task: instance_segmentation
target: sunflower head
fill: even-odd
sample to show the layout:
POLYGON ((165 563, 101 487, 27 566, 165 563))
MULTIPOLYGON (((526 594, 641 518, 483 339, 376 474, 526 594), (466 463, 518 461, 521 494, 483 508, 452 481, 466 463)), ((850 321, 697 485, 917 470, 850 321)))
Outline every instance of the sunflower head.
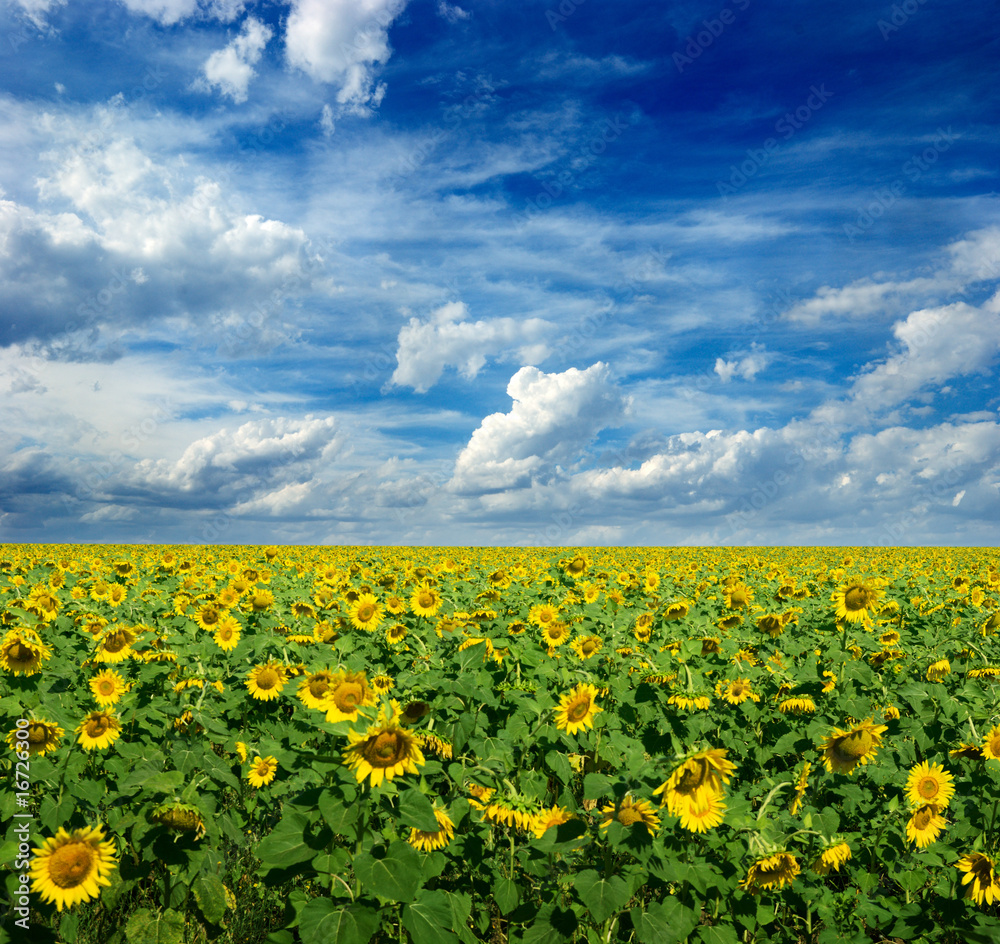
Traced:
POLYGON ((0 663, 6 671, 16 675, 30 676, 39 672, 44 664, 52 655, 51 649, 42 642, 38 634, 33 630, 24 627, 7 632, 0 646, 0 663))
POLYGON ((947 807, 955 792, 952 775, 940 765, 931 765, 925 761, 913 768, 910 773, 906 785, 907 799, 911 806, 916 807, 932 804, 942 808, 947 807))
POLYGON ((751 865, 745 878, 740 884, 746 890, 753 894, 773 888, 780 888, 790 884, 800 872, 801 868, 795 856, 785 851, 779 851, 759 859, 751 865))
POLYGON ((562 697, 555 715, 556 727, 571 735, 576 734, 580 728, 593 728, 594 717, 604 710, 597 705, 595 700, 598 694, 597 688, 591 684, 580 683, 562 697))
POLYGON ((857 765, 867 765, 876 755, 881 744, 881 736, 887 729, 887 725, 875 725, 871 717, 847 730, 835 728, 833 732, 818 748, 824 753, 824 764, 829 772, 852 774, 857 765))
POLYGON ((55 836, 45 840, 39 848, 35 848, 30 872, 33 890, 41 895, 44 901, 55 904, 58 910, 99 897, 101 886, 110 885, 109 875, 116 866, 114 843, 106 841, 101 827, 86 827, 69 832, 60 826, 55 836))
POLYGON ((379 786, 383 781, 407 773, 416 774, 425 761, 416 738, 402 727, 397 717, 389 711, 383 710, 376 723, 368 727, 365 733, 352 730, 349 734, 349 744, 343 755, 346 764, 355 771, 356 778, 359 783, 369 778, 371 786, 379 786))
POLYGON ((995 863, 991 856, 983 853, 976 852, 965 855, 954 866, 963 873, 960 884, 967 885, 966 896, 972 899, 979 905, 989 905, 1000 900, 1000 882, 995 870, 995 863))

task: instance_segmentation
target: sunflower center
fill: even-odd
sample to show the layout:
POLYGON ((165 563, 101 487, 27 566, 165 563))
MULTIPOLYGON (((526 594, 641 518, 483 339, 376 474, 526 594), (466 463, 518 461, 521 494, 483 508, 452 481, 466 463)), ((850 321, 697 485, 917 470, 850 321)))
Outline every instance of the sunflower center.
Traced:
POLYGON ((280 682, 280 674, 274 669, 269 667, 265 667, 257 674, 256 683, 258 689, 267 690, 277 687, 280 682))
POLYGON ((34 649, 28 644, 18 639, 7 651, 7 656, 8 662, 20 665, 30 665, 34 660, 36 654, 34 649))
POLYGON ((680 777, 675 788, 677 792, 686 794, 692 793, 700 788, 706 782, 707 766, 703 764, 689 762, 680 777))
POLYGON ((588 713, 590 709, 590 700, 589 697, 579 700, 567 708, 567 717, 572 722, 578 722, 584 718, 588 713))
POLYGON ((88 843, 72 842, 61 847, 48 858, 47 867, 48 875, 52 882, 61 888, 74 888, 82 884, 95 870, 95 856, 93 848, 88 843))
POLYGON ((642 820, 642 814, 634 806, 629 806, 621 809, 618 814, 618 821, 624 825, 629 826, 642 820))
POLYGON ((99 693, 103 696, 110 696, 114 694, 116 690, 116 686, 113 680, 109 679, 101 679, 98 684, 99 693))
POLYGON ((398 734, 390 732, 381 732, 370 745, 366 753, 366 760, 374 767, 384 767, 393 766, 401 753, 402 743, 398 734))
POLYGON ((988 745, 990 751, 994 757, 1000 757, 1000 733, 998 733, 989 740, 988 745))
POLYGON ((349 713, 355 711, 358 705, 363 700, 363 690, 359 683, 346 682, 339 685, 334 693, 333 698, 334 703, 341 712, 349 713))
POLYGON ((419 605, 424 608, 428 608, 432 606, 434 602, 434 596, 430 593, 426 592, 420 594, 417 599, 419 605))
POLYGON ((924 806, 919 809, 913 818, 914 827, 918 830, 922 831, 927 829, 930 825, 936 812, 932 806, 924 806))
POLYGON ((940 786, 937 780, 929 777, 924 777, 920 782, 918 786, 918 791, 920 795, 926 799, 932 799, 937 796, 940 791, 940 786))
POLYGON ((834 753, 842 760, 846 762, 854 761, 863 757, 868 753, 873 743, 872 733, 863 729, 840 739, 834 748, 834 753))
POLYGON ((366 622, 370 620, 374 613, 374 608, 372 604, 366 603, 359 607, 358 612, 358 619, 362 622, 366 622))
POLYGON ((115 653, 122 651, 130 645, 130 640, 126 634, 122 633, 114 633, 105 640, 103 646, 106 652, 115 653))
POLYGON ((48 733, 46 728, 40 724, 29 724, 28 731, 28 741, 32 744, 41 744, 47 742, 48 733))
POLYGON ((748 599, 746 591, 742 589, 734 591, 731 595, 731 600, 733 605, 738 606, 746 605, 748 599))
POLYGON ((228 641, 234 638, 235 632, 232 626, 224 625, 218 629, 218 637, 224 641, 228 641))
POLYGON ((308 686, 311 695, 319 699, 328 692, 330 688, 329 682, 324 678, 314 678, 309 681, 308 686))
POLYGON ((869 601, 869 592, 867 588, 863 586, 853 586, 846 591, 845 596, 845 608, 852 611, 856 611, 866 609, 869 601))
POLYGON ((98 738, 107 733, 111 726, 108 718, 102 714, 91 718, 86 722, 85 729, 87 735, 91 738, 98 738))
POLYGON ((585 655, 590 655, 596 652, 598 648, 596 641, 589 639, 581 644, 581 650, 585 655))
POLYGON ((743 695, 748 691, 748 685, 741 680, 737 680, 730 683, 730 695, 736 697, 743 695))

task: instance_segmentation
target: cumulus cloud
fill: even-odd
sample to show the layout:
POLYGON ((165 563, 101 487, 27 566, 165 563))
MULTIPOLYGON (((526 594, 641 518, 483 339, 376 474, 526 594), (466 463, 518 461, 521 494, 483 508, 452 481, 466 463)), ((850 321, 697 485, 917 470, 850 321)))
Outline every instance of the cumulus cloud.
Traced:
POLYGON ((293 0, 286 26, 285 40, 287 60, 290 66, 301 69, 317 81, 339 86, 336 98, 344 113, 366 114, 380 103, 386 89, 384 84, 375 85, 375 69, 387 62, 391 54, 388 42, 388 28, 406 6, 406 0, 293 0))
POLYGON ((446 366, 455 366, 466 379, 474 378, 490 356, 500 360, 516 357, 523 362, 543 360, 549 352, 542 340, 553 325, 536 317, 520 321, 509 317, 473 322, 465 320, 470 312, 464 302, 449 302, 434 311, 427 323, 413 317, 398 335, 397 366, 391 378, 391 383, 413 387, 417 392, 424 393, 437 382, 446 366))
POLYGON ((603 428, 621 426, 630 411, 631 401, 616 388, 606 364, 599 362, 583 371, 573 368, 561 373, 547 374, 534 367, 523 367, 511 378, 506 391, 514 402, 510 411, 485 417, 457 458, 450 487, 454 492, 470 494, 525 488, 538 476, 553 471, 557 464, 571 462, 581 454, 603 428))
POLYGON ((993 226, 968 233, 965 238, 949 245, 947 249, 951 257, 951 266, 956 273, 972 281, 993 280, 1000 278, 1000 227, 993 226))
POLYGON ((728 383, 734 376, 738 376, 745 380, 753 381, 758 374, 768 366, 772 359, 771 355, 767 352, 764 345, 755 342, 751 346, 751 351, 738 354, 736 360, 729 361, 720 357, 716 359, 714 371, 720 378, 723 383, 728 383))
POLYGON ((211 54, 203 66, 204 79, 198 85, 204 89, 218 88, 221 94, 229 96, 236 103, 247 101, 247 89, 254 74, 254 67, 260 59, 266 45, 273 35, 273 31, 261 21, 253 17, 247 17, 240 32, 226 47, 211 54))

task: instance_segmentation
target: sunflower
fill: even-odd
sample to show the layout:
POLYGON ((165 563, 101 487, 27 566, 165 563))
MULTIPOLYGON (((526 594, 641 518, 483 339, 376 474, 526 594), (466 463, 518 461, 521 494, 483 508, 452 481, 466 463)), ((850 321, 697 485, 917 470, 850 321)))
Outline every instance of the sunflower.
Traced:
POLYGON ((103 749, 111 745, 120 736, 121 724, 111 711, 95 711, 89 713, 75 730, 79 736, 78 741, 85 750, 103 749))
POLYGON ((1000 901, 1000 883, 995 870, 995 863, 991 856, 977 852, 962 856, 954 866, 964 874, 961 880, 961 884, 970 886, 966 891, 966 897, 972 898, 978 905, 991 904, 995 901, 1000 901))
POLYGON ((104 838, 103 828, 99 826, 74 829, 71 833, 61 826, 55 836, 44 840, 41 846, 34 849, 30 872, 33 890, 41 895, 43 901, 56 904, 57 910, 99 897, 101 887, 110 885, 109 875, 116 866, 114 843, 104 838))
POLYGON ((789 811, 792 815, 796 815, 801 807, 804 795, 806 791, 808 783, 808 777, 812 767, 811 762, 805 761, 799 775, 796 785, 796 793, 789 807, 789 811))
POLYGON ((249 594, 246 601, 250 609, 254 612, 265 612, 274 602, 274 595, 269 589, 257 588, 249 594))
POLYGON ((372 787, 379 786, 384 779, 388 780, 406 773, 418 774, 417 765, 423 766, 425 760, 416 738, 404 729, 397 718, 383 711, 380 715, 377 723, 370 726, 364 734, 351 730, 349 734, 349 745, 342 755, 348 767, 355 770, 355 777, 359 783, 368 778, 372 787))
POLYGON ((214 602, 208 602, 199 607, 195 613, 193 618, 200 628, 213 631, 217 628, 222 619, 227 615, 225 608, 214 602))
POLYGON ((11 749, 19 752, 23 756, 25 746, 30 757, 43 756, 47 753, 54 751, 59 746, 59 742, 64 733, 64 729, 55 723, 39 719, 28 721, 26 729, 16 727, 7 735, 6 740, 11 749), (18 730, 26 730, 28 738, 22 739, 17 737, 18 730))
POLYGON ((737 583, 727 588, 723 591, 726 599, 726 606, 730 609, 742 609, 748 607, 753 598, 753 591, 748 587, 741 583, 737 583))
POLYGON ((228 615, 220 620, 215 629, 213 640, 223 651, 228 652, 236 648, 241 638, 241 627, 236 618, 228 615))
POLYGON ((453 837, 454 833, 454 824, 445 810, 434 809, 435 817, 438 823, 438 829, 434 831, 423 831, 412 827, 408 842, 419 851, 429 852, 446 847, 453 837))
POLYGON ((571 627, 566 623, 559 621, 553 621, 546 624, 542 629, 541 633, 542 637, 549 649, 551 649, 562 644, 568 639, 571 632, 571 627))
POLYGON ((375 703, 375 693, 370 686, 364 672, 340 671, 331 675, 327 681, 327 690, 321 707, 327 711, 326 722, 331 723, 357 720, 359 708, 375 703))
POLYGON ((896 646, 899 642, 901 637, 899 632, 895 630, 892 630, 882 633, 879 637, 880 644, 884 647, 889 648, 896 646))
POLYGON ((581 577, 588 569, 591 565, 591 560, 586 554, 578 554, 572 558, 559 562, 567 574, 575 578, 581 577))
POLYGON ((799 696, 785 699, 779 704, 778 709, 781 713, 790 714, 809 714, 816 711, 816 705, 812 698, 808 696, 799 696))
POLYGON ((297 694, 300 700, 310 709, 326 711, 328 707, 327 700, 335 677, 333 673, 327 670, 321 670, 311 674, 307 674, 299 684, 297 694))
POLYGON ((269 784, 274 780, 278 767, 277 759, 273 756, 263 757, 258 756, 254 761, 251 768, 247 773, 246 778, 253 787, 257 789, 269 784))
POLYGON ((695 803, 702 803, 705 797, 710 794, 721 796, 723 792, 723 784, 729 782, 730 776, 735 769, 735 764, 725 758, 726 749, 708 749, 689 756, 678 765, 666 782, 653 791, 653 795, 663 794, 661 805, 665 804, 672 815, 679 815, 683 809, 695 803))
POLYGON ((843 841, 835 843, 831 842, 823 850, 812 866, 812 870, 817 874, 824 876, 828 875, 831 870, 838 871, 842 865, 852 858, 852 851, 848 843, 843 841))
POLYGON ((740 883, 741 887, 753 894, 772 888, 780 888, 791 883, 800 872, 801 868, 794 855, 784 851, 779 851, 758 860, 751 866, 744 880, 740 883))
POLYGON ((873 582, 860 579, 855 579, 848 582, 839 590, 832 595, 831 602, 837 603, 836 616, 849 622, 864 622, 880 601, 882 594, 881 589, 873 582))
POLYGON ((723 822, 726 809, 726 804, 718 793, 706 792, 701 797, 682 806, 679 813, 680 823, 683 828, 693 832, 704 832, 719 825, 723 822))
POLYGON ((127 689, 127 685, 124 679, 116 670, 103 670, 90 681, 89 686, 99 707, 104 708, 115 704, 127 689))
POLYGON ((847 730, 836 728, 817 749, 824 752, 824 763, 828 772, 852 774, 857 764, 866 765, 876 756, 881 743, 881 736, 887 729, 887 725, 875 725, 870 717, 847 730))
POLYGON ((984 756, 983 749, 981 746, 968 743, 969 742, 962 742, 959 747, 949 751, 949 756, 955 758, 963 757, 975 760, 982 760, 984 756))
POLYGON ((244 763, 248 757, 247 747, 245 743, 241 741, 237 741, 235 745, 235 750, 240 763, 244 763))
POLYGON ((1000 724, 992 728, 985 736, 981 748, 982 756, 988 759, 1000 760, 1000 724))
POLYGON ((383 620, 382 608, 375 596, 369 593, 362 593, 351 604, 348 611, 351 624, 357 628, 370 632, 375 631, 383 620))
POLYGON ((654 835, 660 824, 659 816, 650 802, 642 799, 633 799, 630 794, 626 794, 617 805, 613 803, 604 806, 601 811, 603 818, 600 828, 607 829, 614 820, 625 826, 632 826, 640 823, 645 825, 650 835, 654 835))
POLYGON ((906 786, 908 803, 915 807, 933 804, 943 809, 947 807, 955 792, 952 774, 945 770, 942 765, 933 765, 923 762, 911 770, 906 786))
POLYGON ((923 848, 936 840, 946 825, 946 821, 941 814, 944 807, 934 804, 924 804, 914 811, 906 825, 906 835, 908 840, 915 843, 918 847, 923 848))
POLYGON ((485 811, 486 807, 495 791, 491 788, 472 782, 467 782, 466 787, 467 791, 472 795, 468 801, 469 805, 478 810, 485 811))
POLYGON ((200 811, 193 805, 175 802, 158 805, 150 814, 151 820, 179 832, 195 832, 195 840, 203 838, 206 832, 205 823, 200 811))
POLYGON ((255 666, 248 675, 246 684, 253 698, 264 701, 269 701, 277 698, 288 680, 286 668, 283 664, 274 660, 270 660, 262 665, 255 666))
POLYGON ((593 701, 599 692, 594 685, 584 683, 580 683, 568 693, 562 697, 555 715, 555 722, 558 729, 573 735, 581 728, 592 728, 595 715, 604 710, 593 701))
POLYGON ((687 616, 690 608, 694 604, 689 600, 679 600, 668 604, 663 614, 663 618, 668 621, 674 621, 683 619, 687 616))
POLYGON ((575 818, 571 812, 557 805, 544 809, 536 813, 530 827, 537 838, 541 838, 549 828, 556 827, 575 818))
POLYGON ((544 628, 549 624, 558 620, 559 612, 559 608, 553 604, 547 603, 541 603, 531 607, 528 616, 528 622, 540 628, 544 628))
POLYGON ((929 666, 926 672, 926 677, 928 681, 941 681, 946 675, 950 674, 951 670, 950 661, 946 659, 942 659, 935 662, 929 666))
POLYGON ((124 628, 106 631, 100 642, 98 649, 94 657, 94 661, 113 664, 128 659, 132 653, 132 648, 138 637, 133 630, 124 628))
POLYGON ((602 648, 603 642, 600 636, 594 635, 588 635, 590 636, 578 637, 571 644, 573 649, 581 660, 586 660, 597 654, 602 648))
POLYGON ((667 703, 684 710, 706 710, 710 708, 711 704, 710 698, 705 694, 700 695, 692 693, 685 694, 681 693, 675 693, 667 699, 667 703))
POLYGON ((386 641, 391 645, 397 645, 404 640, 408 632, 407 627, 401 623, 397 623, 385 630, 386 641))
POLYGON ((442 599, 437 590, 429 586, 424 586, 416 589, 411 596, 410 605, 414 615, 432 617, 437 613, 442 604, 442 599))
POLYGON ((51 649, 43 643, 36 632, 26 627, 8 631, 0 645, 0 663, 7 672, 11 672, 16 676, 22 674, 29 676, 36 674, 52 654, 51 649))

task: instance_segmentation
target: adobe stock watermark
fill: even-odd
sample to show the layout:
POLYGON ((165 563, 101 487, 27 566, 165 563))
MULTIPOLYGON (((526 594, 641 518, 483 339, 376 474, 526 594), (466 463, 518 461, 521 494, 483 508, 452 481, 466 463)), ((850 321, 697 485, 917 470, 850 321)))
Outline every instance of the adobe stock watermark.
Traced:
POLYGON ((858 210, 855 222, 843 224, 844 234, 852 243, 875 225, 902 197, 908 191, 903 176, 912 182, 918 182, 937 162, 940 156, 949 150, 956 140, 963 136, 959 133, 954 133, 950 124, 947 129, 939 127, 936 132, 933 143, 904 161, 900 168, 902 176, 873 192, 871 196, 858 210))
POLYGON ((750 4, 750 0, 732 0, 733 9, 728 6, 722 8, 716 16, 702 21, 703 29, 692 35, 687 37, 683 52, 675 52, 672 57, 673 62, 679 73, 683 73, 685 68, 699 58, 706 49, 710 48, 737 19, 736 11, 744 13, 750 4))
POLYGON ((894 4, 891 10, 889 19, 879 19, 876 24, 883 40, 887 40, 894 34, 904 27, 910 19, 928 0, 903 0, 903 2, 894 4))
MULTIPOLYGON (((767 137, 760 148, 747 149, 747 158, 738 165, 734 164, 730 166, 730 176, 728 181, 718 180, 716 186, 720 197, 727 198, 734 195, 780 150, 781 143, 776 137, 767 137)), ((780 135, 784 141, 788 141, 833 97, 833 93, 827 89, 825 83, 810 86, 808 96, 803 103, 777 120, 774 126, 775 133, 780 135)))
POLYGON ((578 8, 584 4, 587 0, 561 0, 558 7, 546 9, 545 17, 551 28, 554 32, 559 24, 564 22, 575 13, 578 8))

